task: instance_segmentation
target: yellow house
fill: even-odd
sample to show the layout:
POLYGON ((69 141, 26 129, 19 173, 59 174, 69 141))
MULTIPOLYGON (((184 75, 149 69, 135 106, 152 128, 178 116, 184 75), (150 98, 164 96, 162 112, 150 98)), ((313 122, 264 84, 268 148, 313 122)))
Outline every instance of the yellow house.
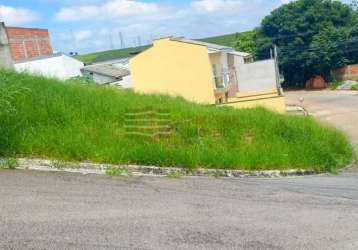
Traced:
POLYGON ((152 47, 132 58, 129 62, 133 87, 136 92, 145 93, 157 93, 181 96, 191 101, 206 104, 226 105, 241 108, 248 108, 258 106, 262 106, 280 112, 285 112, 285 102, 277 76, 276 67, 274 59, 256 62, 253 62, 253 58, 250 54, 236 51, 233 48, 181 38, 166 37, 161 39, 155 40, 152 47))

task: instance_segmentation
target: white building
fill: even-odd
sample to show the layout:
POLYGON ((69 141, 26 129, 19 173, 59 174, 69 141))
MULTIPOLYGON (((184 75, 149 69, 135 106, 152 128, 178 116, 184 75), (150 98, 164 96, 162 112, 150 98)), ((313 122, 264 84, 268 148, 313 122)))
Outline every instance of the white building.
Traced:
POLYGON ((95 64, 87 66, 86 66, 81 70, 84 76, 87 76, 94 80, 97 83, 102 85, 105 84, 119 86, 125 88, 131 88, 132 86, 130 74, 130 72, 128 68, 117 66, 111 64, 105 63, 101 63, 103 64, 95 64))
POLYGON ((19 61, 15 62, 14 66, 16 71, 21 72, 26 72, 31 74, 35 74, 47 77, 56 78, 62 80, 66 80, 70 78, 82 75, 81 70, 84 66, 82 62, 76 59, 66 55, 62 53, 57 53, 50 55, 37 57, 29 59, 19 61))

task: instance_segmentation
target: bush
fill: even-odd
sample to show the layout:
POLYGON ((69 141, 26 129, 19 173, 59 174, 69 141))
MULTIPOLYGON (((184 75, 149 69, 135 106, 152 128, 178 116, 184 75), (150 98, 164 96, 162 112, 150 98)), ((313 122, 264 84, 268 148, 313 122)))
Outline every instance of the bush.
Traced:
POLYGON ((0 158, 0 169, 16 169, 16 168, 18 165, 18 163, 16 159, 14 158, 0 158))
POLYGON ((329 85, 329 87, 331 90, 335 90, 340 86, 344 84, 342 81, 340 81, 334 80, 336 81, 332 81, 329 85))
POLYGON ((351 89, 352 90, 358 90, 358 84, 356 84, 352 86, 351 89))
POLYGON ((106 175, 114 177, 116 176, 120 176, 124 174, 126 171, 125 169, 118 167, 107 167, 106 171, 106 175))
POLYGON ((93 79, 93 77, 87 76, 78 76, 74 77, 73 76, 70 80, 69 78, 69 82, 76 82, 84 84, 96 84, 96 83, 93 79))

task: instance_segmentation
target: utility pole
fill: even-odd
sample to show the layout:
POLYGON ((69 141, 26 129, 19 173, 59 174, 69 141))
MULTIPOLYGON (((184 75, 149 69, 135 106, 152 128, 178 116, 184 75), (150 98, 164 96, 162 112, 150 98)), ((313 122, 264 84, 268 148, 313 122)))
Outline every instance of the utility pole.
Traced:
POLYGON ((0 23, 4 23, 5 21, 3 15, 2 11, 3 13, 1 6, 0 9, 0 23))
POLYGON ((125 44, 123 36, 121 32, 119 32, 120 43, 121 49, 125 48, 125 44))
POLYGON ((110 49, 113 50, 114 48, 113 40, 112 35, 112 33, 109 33, 109 37, 110 49))
POLYGON ((72 45, 74 49, 74 52, 77 52, 77 43, 76 38, 72 29, 70 29, 71 38, 72 42, 72 45))
POLYGON ((0 68, 14 69, 13 68, 13 62, 10 48, 9 41, 6 31, 5 23, 4 22, 0 22, 0 68))
POLYGON ((279 63, 279 59, 278 54, 277 47, 278 46, 274 45, 274 58, 275 66, 276 78, 276 82, 277 88, 279 92, 280 95, 283 95, 283 91, 280 81, 279 63))

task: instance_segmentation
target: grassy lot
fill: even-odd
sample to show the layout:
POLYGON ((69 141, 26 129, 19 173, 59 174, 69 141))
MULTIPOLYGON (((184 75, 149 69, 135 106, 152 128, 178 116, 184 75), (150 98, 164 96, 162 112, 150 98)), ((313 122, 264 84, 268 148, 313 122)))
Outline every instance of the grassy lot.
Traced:
POLYGON ((9 94, 1 97, 9 112, 0 111, 0 155, 9 157, 20 156, 48 158, 60 160, 79 161, 89 160, 94 162, 117 163, 127 163, 166 166, 241 169, 265 169, 312 168, 318 171, 332 171, 354 160, 353 150, 343 135, 332 128, 320 126, 312 118, 288 116, 272 113, 263 109, 239 110, 193 104, 178 98, 156 95, 140 95, 126 90, 83 84, 76 82, 63 82, 22 74, 0 71, 0 88, 9 90, 9 94), (173 132, 168 138, 152 139, 139 136, 130 136, 125 133, 125 115, 127 108, 166 108, 172 115, 173 132))
MULTIPOLYGON (((129 57, 131 53, 145 50, 146 49, 150 47, 148 46, 140 46, 142 47, 137 47, 121 49, 104 51, 81 55, 77 56, 76 58, 87 64, 88 64, 116 59, 129 57)), ((227 46, 231 46, 231 47, 235 45, 235 41, 237 40, 236 33, 232 33, 234 34, 231 34, 220 36, 206 38, 198 40, 202 41, 227 46)), ((245 31, 244 33, 241 34, 245 34, 245 31)))

